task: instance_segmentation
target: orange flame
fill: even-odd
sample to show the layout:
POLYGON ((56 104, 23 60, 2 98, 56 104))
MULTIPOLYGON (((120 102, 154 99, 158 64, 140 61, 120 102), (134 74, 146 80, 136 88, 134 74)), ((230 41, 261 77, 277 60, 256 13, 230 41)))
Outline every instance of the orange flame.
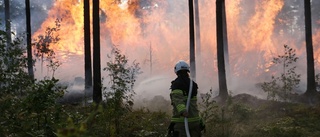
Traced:
POLYGON ((45 30, 47 27, 51 27, 51 28, 55 27, 55 21, 56 19, 60 19, 62 20, 61 25, 61 30, 56 33, 58 34, 54 34, 60 37, 58 38, 61 38, 57 44, 53 45, 52 46, 54 50, 58 51, 62 51, 69 52, 77 54, 83 54, 83 46, 77 46, 79 45, 83 45, 83 3, 80 3, 76 0, 60 0, 55 3, 48 13, 48 17, 42 24, 39 30, 34 33, 33 36, 35 38, 40 35, 44 35, 45 30))
MULTIPOLYGON (((105 0, 100 2, 101 24, 101 37, 102 45, 105 49, 113 45, 119 45, 122 51, 140 61, 143 62, 149 59, 150 46, 152 46, 153 59, 155 67, 154 71, 172 70, 172 65, 178 60, 183 59, 188 60, 189 56, 188 4, 187 2, 178 1, 148 0, 144 1, 146 5, 142 5, 142 0, 130 0, 117 3, 117 0, 105 0)), ((258 75, 265 72, 270 63, 270 59, 276 55, 284 44, 294 44, 293 40, 281 38, 274 34, 275 22, 277 16, 284 5, 284 0, 262 0, 261 2, 248 0, 231 0, 226 2, 230 64, 231 69, 235 75, 258 75), (243 3, 251 3, 247 5, 243 3)), ((34 37, 44 33, 46 27, 54 26, 54 21, 58 18, 62 18, 61 29, 58 34, 61 39, 57 45, 51 45, 57 52, 69 52, 80 55, 83 55, 83 4, 82 0, 57 0, 49 12, 49 16, 43 23, 37 32, 33 35, 34 37)), ((199 66, 202 72, 207 71, 211 78, 216 67, 216 60, 215 1, 199 1, 201 36, 201 57, 202 62, 199 66)), ((319 45, 320 33, 318 29, 314 36, 314 45, 319 45)), ((315 51, 315 57, 319 63, 320 59, 319 55, 320 51, 318 47, 315 51)), ((304 54, 299 48, 298 54, 304 54)))

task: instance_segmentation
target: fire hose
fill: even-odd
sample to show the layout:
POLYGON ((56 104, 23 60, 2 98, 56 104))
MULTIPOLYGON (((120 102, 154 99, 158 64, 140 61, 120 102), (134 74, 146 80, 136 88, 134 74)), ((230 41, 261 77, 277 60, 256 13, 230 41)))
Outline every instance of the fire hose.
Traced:
MULTIPOLYGON (((188 114, 188 111, 190 104, 191 97, 192 93, 192 89, 193 83, 191 77, 190 79, 190 83, 188 97, 186 105, 186 111, 188 114)), ((188 120, 186 116, 184 119, 185 127, 185 129, 187 137, 190 137, 189 127, 188 124, 188 120)))

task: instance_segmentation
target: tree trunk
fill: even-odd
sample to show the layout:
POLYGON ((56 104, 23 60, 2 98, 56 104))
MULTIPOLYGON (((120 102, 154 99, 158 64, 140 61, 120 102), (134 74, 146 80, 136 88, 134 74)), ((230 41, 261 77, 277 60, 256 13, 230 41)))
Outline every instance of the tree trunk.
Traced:
POLYGON ((93 0, 92 5, 93 3, 93 101, 98 104, 99 103, 101 102, 102 98, 102 94, 101 75, 101 70, 100 51, 100 27, 99 8, 99 0, 93 0))
POLYGON ((198 58, 197 59, 197 63, 200 64, 201 64, 201 44, 200 29, 199 11, 199 3, 198 1, 200 0, 194 0, 194 6, 195 12, 194 10, 195 16, 195 39, 196 45, 195 43, 196 47, 196 54, 198 58))
POLYGON ((226 22, 224 21, 226 17, 225 12, 225 4, 224 0, 217 0, 216 3, 216 21, 217 41, 217 53, 218 67, 219 87, 219 96, 223 102, 227 100, 228 94, 226 74, 225 63, 225 50, 227 43, 227 34, 225 34, 224 29, 226 32, 226 22))
POLYGON ((30 6, 30 0, 25 0, 26 16, 26 25, 27 35, 26 33, 27 37, 27 52, 28 68, 28 73, 31 78, 34 79, 33 62, 32 57, 32 53, 31 36, 31 23, 30 6))
POLYGON ((10 13, 10 0, 4 0, 5 6, 5 22, 7 37, 7 48, 9 47, 11 42, 12 42, 11 35, 11 28, 10 13))
POLYGON ((224 63, 226 74, 226 82, 228 86, 230 83, 230 70, 228 50, 228 41, 227 28, 226 15, 225 0, 223 0, 222 9, 222 13, 223 29, 223 36, 224 58, 225 63, 224 63))
POLYGON ((310 0, 304 0, 305 16, 305 24, 306 42, 307 62, 307 87, 306 94, 312 96, 316 91, 315 78, 314 61, 313 49, 312 38, 312 30, 311 15, 311 11, 310 4, 311 6, 310 0))
POLYGON ((91 50, 90 29, 90 0, 84 0, 84 50, 85 70, 85 92, 90 89, 92 88, 92 73, 91 56, 91 50))
POLYGON ((188 2, 189 6, 189 29, 190 45, 190 62, 191 78, 195 81, 196 79, 196 70, 195 63, 196 65, 195 58, 195 42, 194 25, 194 11, 193 0, 189 0, 188 2))

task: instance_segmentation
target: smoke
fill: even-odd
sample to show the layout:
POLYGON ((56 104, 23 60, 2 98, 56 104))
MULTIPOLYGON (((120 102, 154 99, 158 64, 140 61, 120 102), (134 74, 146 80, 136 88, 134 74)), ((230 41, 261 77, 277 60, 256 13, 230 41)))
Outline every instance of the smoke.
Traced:
MULTIPOLYGON (((25 0, 10 0, 10 16, 12 27, 12 32, 13 32, 18 35, 22 35, 21 34, 26 32, 26 26, 23 24, 26 24, 25 4, 25 0)), ((30 0, 31 18, 31 27, 32 32, 35 32, 41 24, 47 17, 47 13, 48 9, 50 9, 54 2, 54 0, 30 0)), ((5 19, 4 8, 4 0, 0 0, 0 15, 1 19, 5 19)), ((1 20, 1 29, 5 28, 4 24, 5 24, 4 20, 1 20)))
MULTIPOLYGON (((101 68, 106 67, 107 58, 112 46, 116 46, 132 61, 139 62, 143 72, 138 78, 135 90, 137 94, 137 100, 145 98, 150 99, 159 94, 167 100, 170 83, 175 77, 173 67, 178 60, 184 60, 189 61, 188 1, 156 0, 124 0, 123 6, 116 5, 109 0, 101 1, 101 47, 101 68)), ((273 58, 282 53, 283 45, 286 44, 297 49, 297 54, 300 59, 298 63, 297 73, 303 74, 300 89, 305 91, 306 68, 304 36, 303 5, 302 0, 260 0, 256 1, 248 0, 227 0, 226 5, 228 32, 230 83, 228 87, 233 94, 248 93, 261 97, 265 94, 255 84, 270 80, 271 74, 266 72, 273 58)), ((58 17, 63 17, 60 36, 62 42, 57 50, 62 64, 54 75, 64 81, 73 81, 75 77, 84 77, 83 49, 82 35, 81 17, 81 2, 77 1, 31 0, 32 30, 36 34, 40 34, 47 27, 45 23, 50 22, 58 17), (75 51, 61 48, 60 47, 77 49, 75 51)), ((199 0, 200 27, 201 37, 201 55, 196 55, 196 81, 199 86, 200 93, 219 90, 218 85, 216 46, 215 1, 199 0)), ((25 1, 13 0, 10 9, 18 12, 12 17, 15 31, 25 32, 24 22, 25 18, 23 6, 25 1)), ((316 11, 313 17, 315 26, 319 25, 319 16, 316 11)), ((0 0, 1 9, 0 16, 4 17, 3 0, 0 0)), ((315 12, 320 3, 314 1, 312 7, 315 12)), ((37 71, 40 76, 46 75, 46 70, 40 75, 40 69, 38 66, 37 71)), ((315 55, 320 52, 315 44, 315 55)), ((101 76, 106 76, 104 71, 101 76)), ((314 28, 315 32, 320 28, 314 28)))

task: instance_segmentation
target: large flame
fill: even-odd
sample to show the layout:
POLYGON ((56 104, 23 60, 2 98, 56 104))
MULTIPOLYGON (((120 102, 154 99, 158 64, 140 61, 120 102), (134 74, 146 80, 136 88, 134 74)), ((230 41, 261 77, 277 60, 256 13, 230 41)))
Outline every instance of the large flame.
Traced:
POLYGON ((56 51, 62 51, 69 52, 77 54, 83 54, 83 46, 79 46, 84 44, 83 43, 83 3, 80 3, 76 0, 58 0, 53 6, 50 10, 48 14, 48 18, 43 22, 39 30, 34 33, 33 36, 35 39, 40 35, 44 35, 47 27, 53 28, 56 27, 55 22, 57 19, 61 20, 61 30, 54 34, 55 35, 59 36, 60 39, 58 43, 54 45, 52 45, 52 48, 56 51))
POLYGON ((233 68, 237 75, 244 74, 251 74, 260 73, 264 71, 256 71, 258 70, 266 68, 268 64, 262 60, 269 59, 273 52, 274 54, 277 50, 278 45, 272 41, 275 21, 276 16, 279 12, 284 4, 283 1, 275 0, 270 0, 268 1, 264 1, 260 3, 256 2, 255 7, 245 7, 252 10, 255 12, 243 12, 247 9, 240 9, 241 6, 239 1, 228 3, 231 7, 226 9, 233 9, 231 10, 227 10, 228 19, 229 39, 231 63, 235 65, 233 68), (246 13, 240 16, 240 12, 246 13), (252 60, 252 58, 259 58, 256 60, 252 60), (243 20, 244 17, 247 20, 243 20), (252 67, 247 67, 249 65, 252 67), (247 62, 250 61, 251 63, 247 62))
MULTIPOLYGON (((120 49, 126 54, 142 63, 147 62, 150 58, 149 52, 152 51, 153 67, 153 71, 157 72, 171 70, 175 62, 180 59, 188 60, 189 54, 188 5, 187 1, 153 0, 105 0, 100 1, 101 33, 102 48, 105 50, 114 45, 119 45, 120 49)), ((276 20, 282 20, 276 17, 284 6, 284 0, 261 0, 257 1, 247 0, 227 0, 226 5, 229 47, 230 67, 232 73, 236 76, 246 76, 259 75, 265 72, 270 64, 270 59, 280 53, 284 44, 296 46, 295 38, 289 38, 284 35, 279 34, 275 34, 275 25, 276 20)), ((58 18, 62 18, 61 29, 57 34, 61 39, 58 44, 51 46, 58 52, 68 52, 80 55, 83 54, 83 0, 57 0, 49 12, 49 16, 43 23, 39 29, 33 36, 35 37, 44 33, 46 27, 54 26, 54 21, 58 18)), ((201 64, 199 64, 197 70, 212 80, 215 74, 216 62, 215 1, 199 0, 201 41, 201 56, 197 56, 197 60, 201 59, 201 64)), ((320 36, 320 31, 316 30, 314 34, 315 56, 318 65, 320 62, 320 48, 318 48, 320 36)), ((301 55, 305 54, 301 47, 297 52, 301 55)), ((108 52, 102 51, 103 56, 108 52)))

